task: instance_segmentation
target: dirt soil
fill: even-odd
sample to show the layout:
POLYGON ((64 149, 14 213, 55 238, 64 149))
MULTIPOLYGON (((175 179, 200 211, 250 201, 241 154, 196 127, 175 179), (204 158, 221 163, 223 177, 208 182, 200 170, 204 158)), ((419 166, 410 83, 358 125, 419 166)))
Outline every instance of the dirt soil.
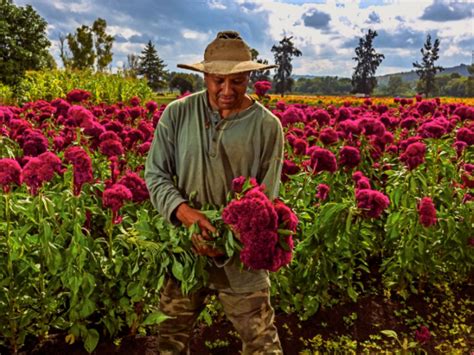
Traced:
MULTIPOLYGON (((413 324, 405 319, 430 319, 431 323, 452 327, 453 317, 465 317, 463 324, 474 325, 474 309, 472 299, 474 292, 474 284, 469 284, 458 289, 449 298, 455 302, 468 299, 467 306, 463 303, 463 314, 448 312, 442 309, 447 304, 442 301, 448 297, 442 293, 418 296, 412 296, 406 301, 392 297, 387 299, 379 295, 370 295, 359 299, 357 303, 348 303, 335 306, 330 309, 320 309, 317 314, 307 321, 300 321, 295 314, 276 313, 276 323, 285 354, 297 354, 304 349, 309 349, 308 345, 303 343, 303 339, 311 339, 319 334, 324 339, 333 339, 344 335, 359 343, 369 340, 371 335, 381 335, 380 330, 393 330, 399 334, 407 334, 414 338, 413 324)), ((239 354, 241 343, 232 325, 225 318, 219 317, 209 326, 199 323, 193 333, 191 344, 191 353, 200 355, 215 354, 239 354)), ((138 355, 158 353, 156 336, 123 337, 119 347, 110 340, 101 341, 93 354, 134 354, 138 355)), ((52 355, 56 354, 87 355, 82 344, 67 345, 64 340, 64 334, 60 334, 38 348, 38 344, 25 349, 24 354, 43 354, 52 355)), ((439 329, 430 328, 437 335, 422 346, 430 354, 438 354, 435 346, 441 342, 455 343, 459 336, 455 334, 451 337, 439 329)), ((474 349, 474 340, 472 335, 466 335, 466 340, 470 349, 474 349)), ((6 354, 4 349, 0 349, 0 354, 6 354)), ((452 309, 459 309, 455 303, 452 309)))

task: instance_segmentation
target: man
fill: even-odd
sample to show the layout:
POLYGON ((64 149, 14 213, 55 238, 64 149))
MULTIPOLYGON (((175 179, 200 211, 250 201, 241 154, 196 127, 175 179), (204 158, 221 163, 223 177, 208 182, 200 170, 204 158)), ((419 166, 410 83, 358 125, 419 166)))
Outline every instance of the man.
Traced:
POLYGON ((156 128, 154 140, 147 159, 145 177, 153 205, 168 221, 176 225, 182 224, 188 227, 197 223, 201 231, 201 235, 195 235, 192 239, 195 253, 213 258, 214 266, 209 267, 209 286, 189 295, 182 295, 178 283, 170 276, 161 295, 160 306, 162 311, 173 318, 162 323, 159 328, 159 347, 162 354, 174 354, 187 351, 192 327, 203 306, 206 295, 211 291, 216 292, 226 314, 240 335, 244 354, 282 354, 281 347, 276 328, 273 323, 274 315, 269 296, 269 279, 267 271, 242 269, 238 256, 224 261, 218 251, 207 246, 205 242, 216 229, 198 209, 191 208, 188 199, 191 193, 197 193, 193 203, 199 205, 206 203, 224 205, 233 179, 239 176, 255 177, 259 183, 265 184, 267 194, 271 198, 277 197, 283 157, 283 134, 280 122, 273 114, 246 94, 250 72, 276 67, 251 61, 251 51, 237 32, 225 31, 218 34, 205 50, 204 61, 192 65, 181 64, 177 67, 203 72, 207 89, 169 104, 163 113, 156 128))

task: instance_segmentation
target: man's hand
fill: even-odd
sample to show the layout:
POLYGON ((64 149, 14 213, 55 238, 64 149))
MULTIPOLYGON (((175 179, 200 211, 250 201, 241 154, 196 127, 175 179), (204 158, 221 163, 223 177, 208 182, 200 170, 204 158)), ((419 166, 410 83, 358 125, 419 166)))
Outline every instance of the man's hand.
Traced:
POLYGON ((176 217, 188 228, 196 223, 201 230, 201 234, 195 234, 192 236, 193 248, 196 253, 200 255, 206 255, 212 257, 223 255, 220 251, 209 246, 206 242, 213 239, 211 235, 217 231, 204 214, 198 210, 190 207, 187 203, 183 203, 176 209, 176 217))

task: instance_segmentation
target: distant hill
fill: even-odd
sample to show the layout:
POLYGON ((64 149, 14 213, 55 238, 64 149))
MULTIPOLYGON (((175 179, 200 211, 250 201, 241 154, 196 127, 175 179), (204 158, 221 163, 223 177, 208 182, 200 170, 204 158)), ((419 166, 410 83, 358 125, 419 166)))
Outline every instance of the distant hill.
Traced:
MULTIPOLYGON (((393 76, 401 76, 402 81, 412 83, 418 80, 418 76, 414 70, 410 71, 390 74, 388 74, 376 77, 379 86, 387 85, 390 77, 393 76)), ((460 64, 460 65, 452 67, 446 68, 441 73, 436 75, 449 75, 452 73, 457 73, 463 76, 469 76, 469 73, 467 69, 468 65, 464 64, 460 64)), ((317 77, 316 75, 292 75, 293 79, 296 80, 300 78, 307 78, 309 79, 317 77)), ((323 77, 322 75, 318 77, 323 77)))
MULTIPOLYGON (((413 71, 390 74, 385 75, 376 77, 379 86, 387 85, 389 80, 391 76, 401 76, 402 81, 412 83, 418 80, 418 76, 414 70, 413 71)), ((469 76, 469 73, 467 69, 469 65, 463 64, 453 67, 446 68, 441 72, 436 75, 449 75, 453 73, 457 73, 462 76, 469 76)))

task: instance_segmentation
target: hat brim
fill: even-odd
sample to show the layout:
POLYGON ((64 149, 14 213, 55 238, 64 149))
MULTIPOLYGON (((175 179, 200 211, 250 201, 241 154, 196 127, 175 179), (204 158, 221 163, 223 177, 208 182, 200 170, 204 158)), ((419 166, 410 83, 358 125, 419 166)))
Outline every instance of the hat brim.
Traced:
POLYGON ((180 68, 211 74, 226 75, 252 71, 264 70, 279 67, 276 65, 264 64, 251 61, 214 61, 210 62, 202 62, 194 64, 178 64, 177 66, 180 68))

